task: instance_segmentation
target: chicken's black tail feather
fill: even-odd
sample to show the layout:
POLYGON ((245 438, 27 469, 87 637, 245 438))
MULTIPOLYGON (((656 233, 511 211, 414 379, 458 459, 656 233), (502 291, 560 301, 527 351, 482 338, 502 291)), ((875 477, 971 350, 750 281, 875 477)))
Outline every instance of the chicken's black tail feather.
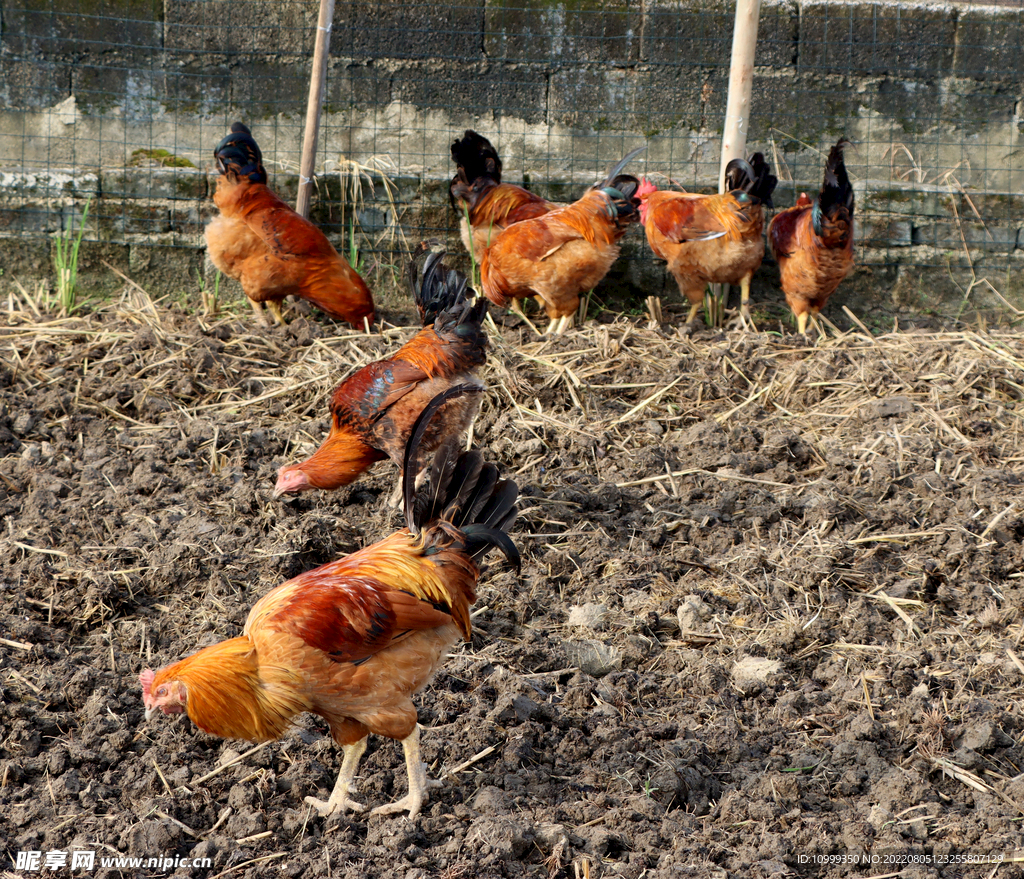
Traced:
POLYGON ((471 184, 480 176, 492 177, 496 183, 501 183, 502 162, 495 149, 488 139, 472 130, 466 130, 463 137, 452 144, 451 149, 452 159, 463 173, 466 184, 471 184))
POLYGON ((725 191, 735 194, 740 192, 769 207, 774 207, 771 197, 778 180, 771 172, 770 166, 762 153, 758 152, 751 155, 748 160, 739 158, 731 160, 726 167, 725 180, 725 191))
POLYGON ((851 142, 844 137, 831 149, 826 163, 823 184, 812 210, 812 221, 815 233, 821 236, 827 221, 848 223, 854 212, 855 197, 852 185, 845 166, 844 153, 847 147, 851 146, 851 142))
POLYGON ((246 177, 253 183, 267 183, 267 175, 262 163, 262 153, 249 128, 239 121, 231 125, 230 132, 217 146, 214 153, 218 169, 223 174, 233 173, 239 177, 246 177))
POLYGON ((486 138, 472 130, 467 129, 461 139, 455 141, 451 147, 451 155, 458 168, 456 175, 452 178, 449 189, 449 198, 453 208, 459 212, 458 200, 463 200, 472 204, 479 193, 501 183, 502 162, 495 149, 486 138))
POLYGON ((482 453, 477 450, 461 451, 456 437, 442 444, 435 453, 427 481, 417 494, 415 487, 416 475, 420 468, 418 460, 419 446, 431 420, 446 402, 464 394, 480 392, 481 387, 466 384, 456 386, 438 395, 426 406, 414 425, 405 451, 403 485, 404 503, 407 526, 415 534, 434 526, 463 541, 463 550, 476 561, 492 548, 498 548, 517 569, 520 564, 519 552, 507 533, 517 516, 518 487, 512 480, 500 479, 497 466, 484 463, 482 453))

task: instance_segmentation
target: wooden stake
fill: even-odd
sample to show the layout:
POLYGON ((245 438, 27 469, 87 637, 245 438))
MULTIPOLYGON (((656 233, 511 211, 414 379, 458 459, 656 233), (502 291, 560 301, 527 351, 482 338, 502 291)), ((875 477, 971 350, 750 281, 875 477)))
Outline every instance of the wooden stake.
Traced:
POLYGON ((744 158, 749 122, 753 72, 760 5, 760 0, 737 0, 731 61, 728 97, 722 145, 719 181, 719 191, 724 192, 726 166, 733 158, 744 158))
POLYGON ((329 51, 329 44, 335 4, 334 0, 321 0, 306 115, 306 123, 301 158, 299 184, 296 205, 296 210, 303 218, 308 218, 312 193, 312 183, 318 140, 321 108, 323 101, 329 51))

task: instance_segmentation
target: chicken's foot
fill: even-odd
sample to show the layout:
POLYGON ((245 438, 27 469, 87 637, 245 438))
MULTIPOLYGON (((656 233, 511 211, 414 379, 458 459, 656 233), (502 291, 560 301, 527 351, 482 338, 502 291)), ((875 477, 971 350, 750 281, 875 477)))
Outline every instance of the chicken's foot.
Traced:
POLYGON ((263 303, 259 302, 255 300, 249 299, 252 308, 256 316, 260 321, 264 327, 271 327, 271 322, 267 319, 263 303))
POLYGON ((349 798, 349 794, 356 792, 353 782, 359 762, 367 746, 367 736, 355 743, 343 746, 344 757, 337 781, 329 799, 325 801, 309 796, 305 797, 304 801, 315 808, 321 817, 328 817, 334 814, 340 814, 347 810, 363 811, 365 807, 349 798))
POLYGON ((266 303, 267 309, 270 311, 274 318, 276 323, 283 326, 286 322, 282 310, 281 301, 269 300, 266 303))
POLYGON ((657 325, 663 323, 663 315, 661 298, 658 296, 649 296, 646 300, 646 305, 648 312, 648 320, 653 324, 657 325))
POLYGON ((561 335, 568 329, 574 325, 574 321, 575 313, 552 319, 547 328, 545 334, 561 335))
POLYGON ((527 321, 525 313, 517 298, 513 298, 509 305, 509 312, 525 321, 527 321))
POLYGON ((817 317, 817 311, 811 310, 797 315, 797 327, 800 334, 806 335, 809 327, 813 329, 820 337, 824 337, 825 333, 823 328, 817 317))
POLYGON ((402 741, 408 775, 409 791, 405 797, 393 803, 377 807, 371 811, 371 815, 384 815, 393 814, 408 810, 410 820, 417 816, 423 804, 429 797, 428 791, 430 787, 437 787, 441 785, 440 780, 431 780, 427 778, 425 766, 421 759, 420 740, 420 729, 418 723, 410 735, 402 741))

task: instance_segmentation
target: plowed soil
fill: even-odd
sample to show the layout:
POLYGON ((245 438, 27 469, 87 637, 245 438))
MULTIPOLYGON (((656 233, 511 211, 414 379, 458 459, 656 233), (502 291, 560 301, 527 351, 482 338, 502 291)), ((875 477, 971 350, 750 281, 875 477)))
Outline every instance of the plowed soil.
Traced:
MULTIPOLYGON (((410 327, 367 338, 300 315, 287 328, 261 329, 249 315, 205 318, 153 303, 135 290, 116 305, 67 319, 14 307, 0 337, 0 837, 9 859, 0 874, 19 877, 18 852, 92 850, 103 856, 211 858, 211 869, 94 868, 92 876, 483 877, 772 877, 779 876, 1022 877, 1024 812, 1023 413, 1024 341, 1015 334, 904 332, 874 339, 854 333, 812 344, 792 334, 726 332, 597 320, 558 339, 537 341, 509 321, 494 342, 475 443, 523 488, 522 515, 513 534, 525 557, 521 576, 496 563, 482 581, 471 643, 458 647, 419 701, 427 772, 443 781, 419 817, 317 817, 302 797, 328 795, 341 761, 318 718, 306 717, 282 741, 258 748, 205 735, 184 716, 145 722, 137 674, 239 633, 251 604, 284 579, 380 538, 401 524, 390 501, 397 470, 387 461, 350 488, 277 502, 270 497, 276 468, 309 454, 326 432, 328 391, 351 368, 399 347, 410 327)), ((405 793, 401 747, 373 737, 360 772, 359 799, 373 807, 405 793)))

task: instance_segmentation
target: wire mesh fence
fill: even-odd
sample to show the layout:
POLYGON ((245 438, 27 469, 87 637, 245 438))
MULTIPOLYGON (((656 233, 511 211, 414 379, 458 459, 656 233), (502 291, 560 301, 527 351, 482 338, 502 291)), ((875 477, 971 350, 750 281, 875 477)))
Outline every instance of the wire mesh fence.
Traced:
MULTIPOLYGON (((632 169, 673 180, 687 189, 711 190, 717 179, 721 132, 726 100, 734 6, 721 0, 453 0, 443 3, 383 2, 339 3, 334 20, 313 216, 343 250, 357 243, 369 266, 388 271, 414 238, 457 235, 457 220, 447 203, 451 141, 469 126, 490 137, 505 160, 505 179, 569 201, 629 149, 648 144, 632 169)), ((183 249, 194 264, 202 259, 202 229, 214 210, 209 198, 213 148, 236 118, 250 125, 263 150, 274 188, 293 200, 318 7, 290 0, 129 0, 100 4, 85 0, 12 0, 3 6, 0 41, 0 260, 11 265, 17 247, 78 227, 86 201, 92 201, 83 239, 97 245, 128 247, 136 266, 147 262, 143 250, 183 249)), ((847 161, 858 192, 859 263, 917 268, 921 278, 950 277, 962 290, 982 276, 1016 303, 1016 268, 1024 257, 1024 153, 1021 149, 1023 0, 996 5, 766 0, 761 9, 748 148, 763 150, 778 173, 777 207, 819 186, 824 153, 843 133, 857 144, 847 161)), ((652 258, 639 235, 628 238, 626 275, 642 287, 652 258)))

